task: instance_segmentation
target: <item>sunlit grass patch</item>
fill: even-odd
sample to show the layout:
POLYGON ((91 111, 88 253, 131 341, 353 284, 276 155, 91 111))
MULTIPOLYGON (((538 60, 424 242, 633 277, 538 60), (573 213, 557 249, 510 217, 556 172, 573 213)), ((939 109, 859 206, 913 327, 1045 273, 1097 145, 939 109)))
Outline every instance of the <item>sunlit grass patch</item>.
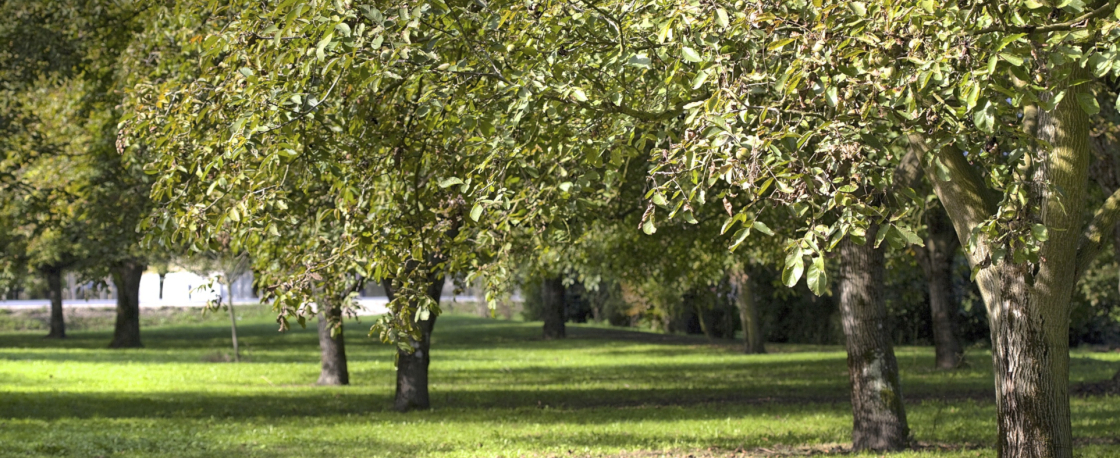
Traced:
MULTIPOLYGON (((742 355, 735 346, 687 336, 670 336, 572 325, 567 341, 541 341, 539 324, 451 315, 441 317, 436 327, 431 373, 433 410, 402 415, 390 410, 394 378, 392 350, 365 337, 368 322, 346 324, 352 386, 337 389, 312 386, 318 374, 318 349, 314 329, 297 329, 281 334, 262 312, 241 322, 243 364, 219 362, 213 357, 229 350, 228 328, 221 322, 180 323, 143 330, 145 349, 108 350, 108 331, 77 332, 67 341, 44 340, 36 333, 0 333, 0 456, 45 456, 198 457, 238 455, 248 457, 355 456, 367 457, 584 456, 744 456, 735 452, 842 444, 851 439, 845 355, 839 347, 796 348, 776 344, 771 355, 742 355)), ((896 456, 994 456, 995 422, 988 354, 970 352, 968 368, 950 372, 932 370, 932 350, 905 346, 897 350, 914 440, 934 446, 896 456)), ((1115 456, 1120 450, 1113 442, 1120 428, 1120 400, 1116 397, 1075 397, 1072 401, 1074 429, 1082 456, 1115 456)), ((1102 380, 1113 373, 1120 354, 1075 352, 1070 374, 1074 382, 1102 380)))

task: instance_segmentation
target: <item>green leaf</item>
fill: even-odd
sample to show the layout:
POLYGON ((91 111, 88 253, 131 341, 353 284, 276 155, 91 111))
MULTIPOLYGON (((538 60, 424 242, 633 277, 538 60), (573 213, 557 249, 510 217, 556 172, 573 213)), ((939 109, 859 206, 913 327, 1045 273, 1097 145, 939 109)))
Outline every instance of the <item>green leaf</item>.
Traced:
POLYGON ((585 93, 581 89, 577 88, 573 88, 572 95, 574 99, 580 102, 587 102, 588 99, 585 93))
POLYGON ((831 107, 836 107, 838 103, 838 90, 836 86, 830 86, 825 92, 825 99, 827 104, 831 107))
POLYGON ((905 228, 897 226, 893 226, 895 230, 899 232, 907 244, 913 245, 924 246, 924 242, 918 235, 911 231, 905 228))
POLYGON ((734 234, 733 239, 733 243, 729 248, 732 252, 739 246, 743 243, 750 233, 750 227, 745 227, 740 229, 734 234))
POLYGON ((813 258, 806 274, 806 278, 807 284, 811 291, 818 296, 822 295, 826 292, 828 284, 828 277, 825 269, 823 257, 817 257, 813 258))
POLYGON ((1004 60, 1015 66, 1020 66, 1024 63, 1024 59, 1022 57, 1009 53, 1000 53, 999 56, 1004 60))
POLYGON ((787 256, 782 274, 782 280, 784 285, 791 288, 795 286, 802 276, 804 269, 804 263, 802 254, 799 250, 795 250, 787 256))
POLYGON ((655 192, 652 198, 653 203, 659 206, 664 207, 668 203, 664 195, 660 192, 655 192))
POLYGON ((767 46, 767 51, 773 51, 781 48, 788 44, 793 43, 796 39, 794 38, 788 38, 781 40, 777 41, 767 46))
POLYGON ((682 58, 686 61, 695 63, 704 61, 703 60, 700 55, 693 49, 689 47, 682 47, 682 58))
POLYGON ((228 215, 230 220, 231 220, 235 222, 240 222, 241 220, 239 211, 235 208, 231 208, 228 215))
POLYGON ((753 228, 766 235, 773 236, 774 232, 765 224, 760 221, 756 220, 753 224, 753 228))
POLYGON ((650 235, 656 232, 656 228, 654 225, 652 215, 651 217, 644 221, 642 225, 642 229, 645 234, 650 235))
POLYGON ((1032 236, 1036 241, 1043 242, 1048 240, 1048 230, 1046 226, 1041 224, 1032 224, 1032 236))
POLYGON ((1092 93, 1084 92, 1079 92, 1077 95, 1077 101, 1081 107, 1088 115, 1092 116, 1098 114, 1100 111, 1100 107, 1096 98, 1092 93))
POLYGON ((441 180, 438 184, 440 188, 447 188, 454 185, 458 184, 462 184, 464 182, 460 178, 456 177, 451 177, 441 180))
POLYGON ((992 105, 990 100, 988 100, 983 108, 974 112, 973 117, 974 124, 982 131, 987 132, 992 132, 994 127, 995 119, 994 108, 992 105))
POLYGON ((636 54, 638 55, 631 56, 627 63, 627 65, 643 68, 650 68, 651 59, 647 55, 643 54, 636 54))
POLYGON ((865 3, 861 2, 853 2, 848 5, 852 12, 861 17, 866 16, 867 10, 865 3))
POLYGON ((721 27, 728 27, 729 21, 728 15, 725 9, 721 8, 717 8, 716 13, 716 18, 717 24, 721 27))
POLYGON ((477 222, 481 216, 483 211, 483 207, 480 203, 476 203, 473 207, 470 213, 470 216, 472 220, 477 222))

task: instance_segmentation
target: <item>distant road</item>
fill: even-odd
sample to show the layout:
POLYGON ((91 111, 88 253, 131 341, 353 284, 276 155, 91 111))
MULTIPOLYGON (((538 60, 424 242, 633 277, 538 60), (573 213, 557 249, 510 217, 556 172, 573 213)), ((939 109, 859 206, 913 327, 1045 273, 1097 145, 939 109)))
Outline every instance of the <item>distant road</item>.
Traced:
MULTIPOLYGON (((159 275, 149 271, 141 277, 139 297, 140 308, 179 307, 204 307, 211 300, 219 296, 218 289, 223 292, 222 296, 229 297, 228 293, 222 285, 211 284, 211 280, 188 272, 171 272, 164 277, 162 300, 160 296, 160 282, 159 275)), ((235 305, 257 304, 259 300, 252 295, 252 274, 246 274, 234 283, 233 297, 235 305)), ((358 303, 364 307, 360 315, 377 315, 387 313, 387 297, 372 297, 358 298, 358 303)), ((112 308, 116 306, 115 299, 92 299, 88 300, 63 300, 63 308, 112 308)), ((0 300, 0 309, 32 309, 49 307, 49 301, 44 298, 34 300, 0 300)), ((457 296, 443 299, 459 302, 474 302, 478 299, 473 296, 457 296)))
MULTIPOLYGON (((356 300, 363 309, 358 315, 378 315, 387 313, 388 297, 363 297, 356 300)), ((103 300, 97 299, 89 300, 63 300, 63 309, 82 308, 113 308, 117 305, 115 299, 103 300)), ((0 301, 0 309, 32 309, 49 307, 49 301, 44 299, 38 300, 20 300, 0 301)), ((140 308, 183 307, 203 307, 207 303, 200 301, 180 302, 152 300, 144 301, 143 299, 140 303, 140 308)), ((253 305, 259 303, 255 298, 235 300, 235 305, 253 305)), ((478 299, 473 296, 457 296, 452 299, 456 302, 474 302, 478 299)))

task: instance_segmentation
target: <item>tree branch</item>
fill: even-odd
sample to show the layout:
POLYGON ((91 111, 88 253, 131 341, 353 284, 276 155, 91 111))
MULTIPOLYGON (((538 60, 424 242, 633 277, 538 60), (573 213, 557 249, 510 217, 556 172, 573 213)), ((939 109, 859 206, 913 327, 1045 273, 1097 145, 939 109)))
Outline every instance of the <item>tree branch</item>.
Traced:
POLYGON ((1042 33, 1062 31, 1069 31, 1076 27, 1081 23, 1089 20, 1105 16, 1116 8, 1117 4, 1117 0, 1113 0, 1092 11, 1069 21, 1041 26, 1032 26, 1010 27, 993 26, 980 30, 975 34, 984 34, 996 32, 1013 33, 1042 33))
POLYGON ((1075 278, 1079 278, 1090 266, 1102 249, 1108 245, 1109 239, 1106 235, 1111 235, 1120 217, 1120 189, 1118 189, 1096 210, 1092 220, 1085 230, 1081 238, 1077 254, 1075 278))
POLYGON ((653 112, 635 109, 624 105, 618 105, 605 101, 597 106, 587 102, 572 101, 552 94, 542 94, 544 99, 563 103, 576 105, 589 110, 610 113, 622 114, 642 121, 651 122, 655 122, 667 120, 682 114, 685 105, 705 100, 711 97, 711 93, 706 92, 688 100, 680 102, 671 109, 659 112, 653 112))
MULTIPOLYGON (((909 149, 920 157, 927 153, 935 154, 934 160, 940 161, 948 173, 949 181, 942 180, 935 164, 924 168, 925 173, 952 222, 962 246, 967 246, 973 228, 989 218, 995 213, 998 202, 997 196, 984 182, 982 178, 966 160, 962 153, 954 147, 947 146, 936 152, 931 153, 922 136, 916 133, 908 135, 909 149)), ((972 259, 972 253, 969 253, 971 263, 980 263, 983 259, 972 259)))

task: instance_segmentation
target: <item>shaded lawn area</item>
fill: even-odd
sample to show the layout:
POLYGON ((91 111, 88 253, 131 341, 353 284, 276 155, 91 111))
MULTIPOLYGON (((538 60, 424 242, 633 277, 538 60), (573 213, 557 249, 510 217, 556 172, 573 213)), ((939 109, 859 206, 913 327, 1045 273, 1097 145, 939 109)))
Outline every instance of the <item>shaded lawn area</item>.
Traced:
MULTIPOLYGON (((569 340, 540 341, 540 324, 451 315, 439 318, 433 340, 432 411, 398 414, 390 409, 394 383, 393 350, 365 336, 369 321, 347 324, 352 387, 332 388, 312 386, 318 375, 318 348, 313 326, 279 334, 264 312, 248 310, 239 331, 246 363, 221 363, 229 350, 228 328, 216 320, 143 329, 144 350, 108 350, 109 332, 78 332, 66 341, 44 340, 39 332, 0 332, 0 456, 255 457, 346 456, 375 457, 662 456, 738 456, 789 451, 788 447, 836 448, 851 439, 845 356, 839 347, 772 345, 769 355, 741 355, 732 344, 710 345, 705 339, 578 325, 569 327, 569 340)), ((897 349, 913 437, 926 448, 894 456, 994 456, 995 427, 989 355, 981 350, 969 351, 969 368, 944 373, 933 370, 932 348, 905 347, 897 349)), ((1073 397, 1073 426, 1081 457, 1120 456, 1120 396, 1073 397)), ((1076 351, 1071 361, 1071 383, 1093 382, 1109 378, 1120 361, 1120 354, 1076 351)))

